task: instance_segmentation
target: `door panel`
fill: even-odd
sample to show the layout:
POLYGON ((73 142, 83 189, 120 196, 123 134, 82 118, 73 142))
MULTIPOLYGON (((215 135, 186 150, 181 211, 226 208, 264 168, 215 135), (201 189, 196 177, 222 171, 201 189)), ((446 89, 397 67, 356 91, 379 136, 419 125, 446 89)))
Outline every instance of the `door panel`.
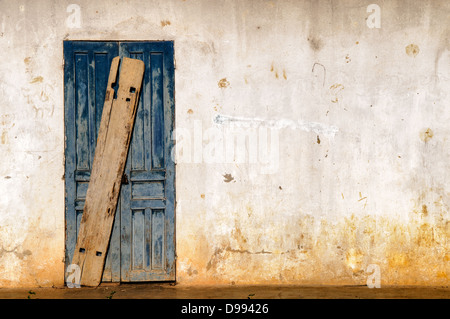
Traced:
MULTIPOLYGON (((64 69, 65 91, 65 179, 66 209, 66 266, 70 264, 75 246, 82 214, 94 156, 96 143, 111 62, 113 58, 119 54, 118 44, 111 42, 80 42, 64 41, 64 53, 65 65, 64 69)), ((113 263, 111 257, 121 244, 116 240, 111 240, 103 277, 110 282, 113 278, 120 279, 120 259, 113 263), (115 268, 115 275, 112 274, 115 268)), ((112 237, 117 239, 117 230, 115 226, 112 237)), ((120 208, 119 204, 115 214, 120 216, 120 208)))
POLYGON ((126 42, 120 44, 119 48, 121 55, 142 60, 146 66, 138 111, 136 115, 135 130, 131 141, 129 155, 125 171, 129 179, 128 185, 122 185, 123 191, 130 200, 124 206, 122 210, 121 221, 122 245, 121 249, 122 271, 122 280, 126 281, 159 280, 175 280, 174 215, 174 164, 170 157, 172 143, 171 136, 173 129, 174 110, 173 89, 173 45, 169 42, 158 42, 154 43, 136 42, 132 43, 126 42))
POLYGON ((170 157, 174 116, 173 75, 173 42, 106 42, 64 41, 65 114, 66 156, 65 178, 66 196, 66 266, 70 265, 80 223, 93 160, 111 62, 114 57, 118 55, 144 60, 146 66, 141 94, 125 170, 126 177, 122 185, 102 281, 132 281, 175 280, 174 202, 175 196, 175 185, 174 164, 170 157))

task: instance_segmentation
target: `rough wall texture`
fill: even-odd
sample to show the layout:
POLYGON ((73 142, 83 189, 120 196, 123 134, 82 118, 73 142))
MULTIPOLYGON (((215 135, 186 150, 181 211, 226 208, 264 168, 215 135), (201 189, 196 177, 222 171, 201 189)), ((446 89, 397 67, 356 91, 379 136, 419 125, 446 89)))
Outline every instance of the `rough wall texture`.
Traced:
POLYGON ((62 40, 174 40, 176 60, 177 194, 177 280, 184 284, 237 283, 366 284, 368 266, 374 264, 380 268, 381 284, 448 285, 449 280, 450 124, 450 3, 446 1, 208 1, 0 1, 0 45, 2 49, 0 97, 0 286, 43 286, 62 285, 64 281, 64 152, 62 40))

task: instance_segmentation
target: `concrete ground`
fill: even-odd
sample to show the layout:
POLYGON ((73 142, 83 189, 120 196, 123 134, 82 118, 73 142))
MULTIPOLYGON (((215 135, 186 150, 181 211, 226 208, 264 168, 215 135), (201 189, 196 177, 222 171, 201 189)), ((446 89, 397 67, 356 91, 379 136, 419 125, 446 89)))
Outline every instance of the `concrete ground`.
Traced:
POLYGON ((141 284, 103 284, 96 288, 69 288, 65 287, 55 288, 0 288, 0 299, 250 299, 379 299, 450 299, 450 287, 384 287, 371 289, 366 286, 251 286, 189 286, 164 283, 143 283, 141 284))

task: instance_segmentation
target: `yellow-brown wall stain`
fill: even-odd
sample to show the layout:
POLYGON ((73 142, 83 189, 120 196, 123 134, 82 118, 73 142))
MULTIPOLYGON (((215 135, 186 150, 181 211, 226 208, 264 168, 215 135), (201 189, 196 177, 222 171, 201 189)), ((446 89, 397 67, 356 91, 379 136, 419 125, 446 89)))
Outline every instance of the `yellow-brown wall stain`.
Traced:
MULTIPOLYGON (((276 79, 280 79, 280 73, 276 67, 275 68, 274 63, 273 61, 270 67, 270 72, 273 73, 276 79)), ((286 69, 282 69, 281 73, 284 80, 287 80, 287 74, 286 69)), ((247 79, 246 82, 247 84, 247 79)))
POLYGON ((405 50, 407 55, 412 57, 416 57, 419 53, 420 51, 419 47, 415 44, 410 44, 406 46, 405 50))
POLYGON ((225 78, 221 78, 223 79, 219 80, 218 84, 219 88, 226 88, 230 86, 230 82, 225 78))
MULTIPOLYGON (((18 280, 9 280, 5 278, 0 278, 0 286, 17 287, 31 287, 35 286, 52 287, 50 286, 60 287, 64 286, 64 260, 55 253, 55 250, 64 252, 64 244, 59 240, 58 235, 41 224, 41 218, 30 221, 28 234, 22 244, 15 249, 14 254, 14 258, 19 258, 22 264, 22 266, 17 274, 19 278, 18 280), (47 236, 55 238, 52 244, 42 245, 41 237, 47 236)), ((2 264, 0 261, 0 273, 2 270, 2 264)))
POLYGON ((419 134, 421 140, 424 142, 428 142, 429 141, 433 138, 434 134, 434 132, 429 128, 428 128, 424 130, 419 134))
POLYGON ((178 252, 181 262, 195 265, 195 279, 185 271, 179 270, 178 274, 184 283, 191 284, 260 284, 351 284, 366 284, 367 276, 366 270, 369 264, 377 264, 381 269, 381 284, 398 285, 448 285, 449 266, 448 239, 449 234, 448 221, 432 223, 424 221, 425 218, 442 214, 433 207, 419 207, 418 211, 412 211, 408 223, 386 216, 378 217, 352 214, 333 223, 324 219, 300 214, 295 225, 296 233, 285 233, 267 224, 267 229, 249 229, 239 220, 235 220, 235 225, 229 236, 210 238, 204 236, 202 240, 178 244, 178 252), (267 250, 255 245, 258 237, 268 236, 270 232, 275 232, 274 239, 292 248, 267 250), (193 250, 197 253, 187 253, 193 250))
POLYGON ((171 25, 171 22, 168 20, 162 20, 161 23, 162 28, 163 27, 171 25))
POLYGON ((32 84, 37 83, 41 83, 43 82, 43 78, 42 76, 39 76, 32 78, 33 79, 29 82, 32 84))
POLYGON ((0 144, 8 144, 9 142, 9 137, 8 133, 10 129, 12 129, 15 125, 15 121, 14 123, 15 118, 14 115, 10 114, 0 114, 0 127, 1 131, 0 138, 0 144))
POLYGON ((7 131, 5 130, 3 130, 1 136, 0 140, 1 144, 7 144, 8 142, 8 138, 7 131))
POLYGON ((331 102, 334 103, 338 103, 339 99, 339 95, 340 93, 344 88, 344 86, 343 85, 339 83, 336 83, 332 85, 331 84, 330 89, 332 97, 331 102))

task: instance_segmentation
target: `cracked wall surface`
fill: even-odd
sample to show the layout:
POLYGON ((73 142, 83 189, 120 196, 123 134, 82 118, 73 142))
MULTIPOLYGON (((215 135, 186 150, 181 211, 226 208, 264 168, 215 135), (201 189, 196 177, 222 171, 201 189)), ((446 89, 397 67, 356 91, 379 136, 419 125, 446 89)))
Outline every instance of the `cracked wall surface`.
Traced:
POLYGON ((0 44, 2 48, 0 93, 0 287, 64 285, 64 161, 63 40, 173 40, 175 44, 176 172, 177 201, 176 216, 177 282, 187 284, 270 284, 274 283, 323 284, 366 284, 369 265, 379 265, 382 285, 449 285, 450 130, 450 29, 449 25, 450 5, 448 1, 280 1, 261 0, 239 1, 76 1, 4 1, 0 2, 0 44))

